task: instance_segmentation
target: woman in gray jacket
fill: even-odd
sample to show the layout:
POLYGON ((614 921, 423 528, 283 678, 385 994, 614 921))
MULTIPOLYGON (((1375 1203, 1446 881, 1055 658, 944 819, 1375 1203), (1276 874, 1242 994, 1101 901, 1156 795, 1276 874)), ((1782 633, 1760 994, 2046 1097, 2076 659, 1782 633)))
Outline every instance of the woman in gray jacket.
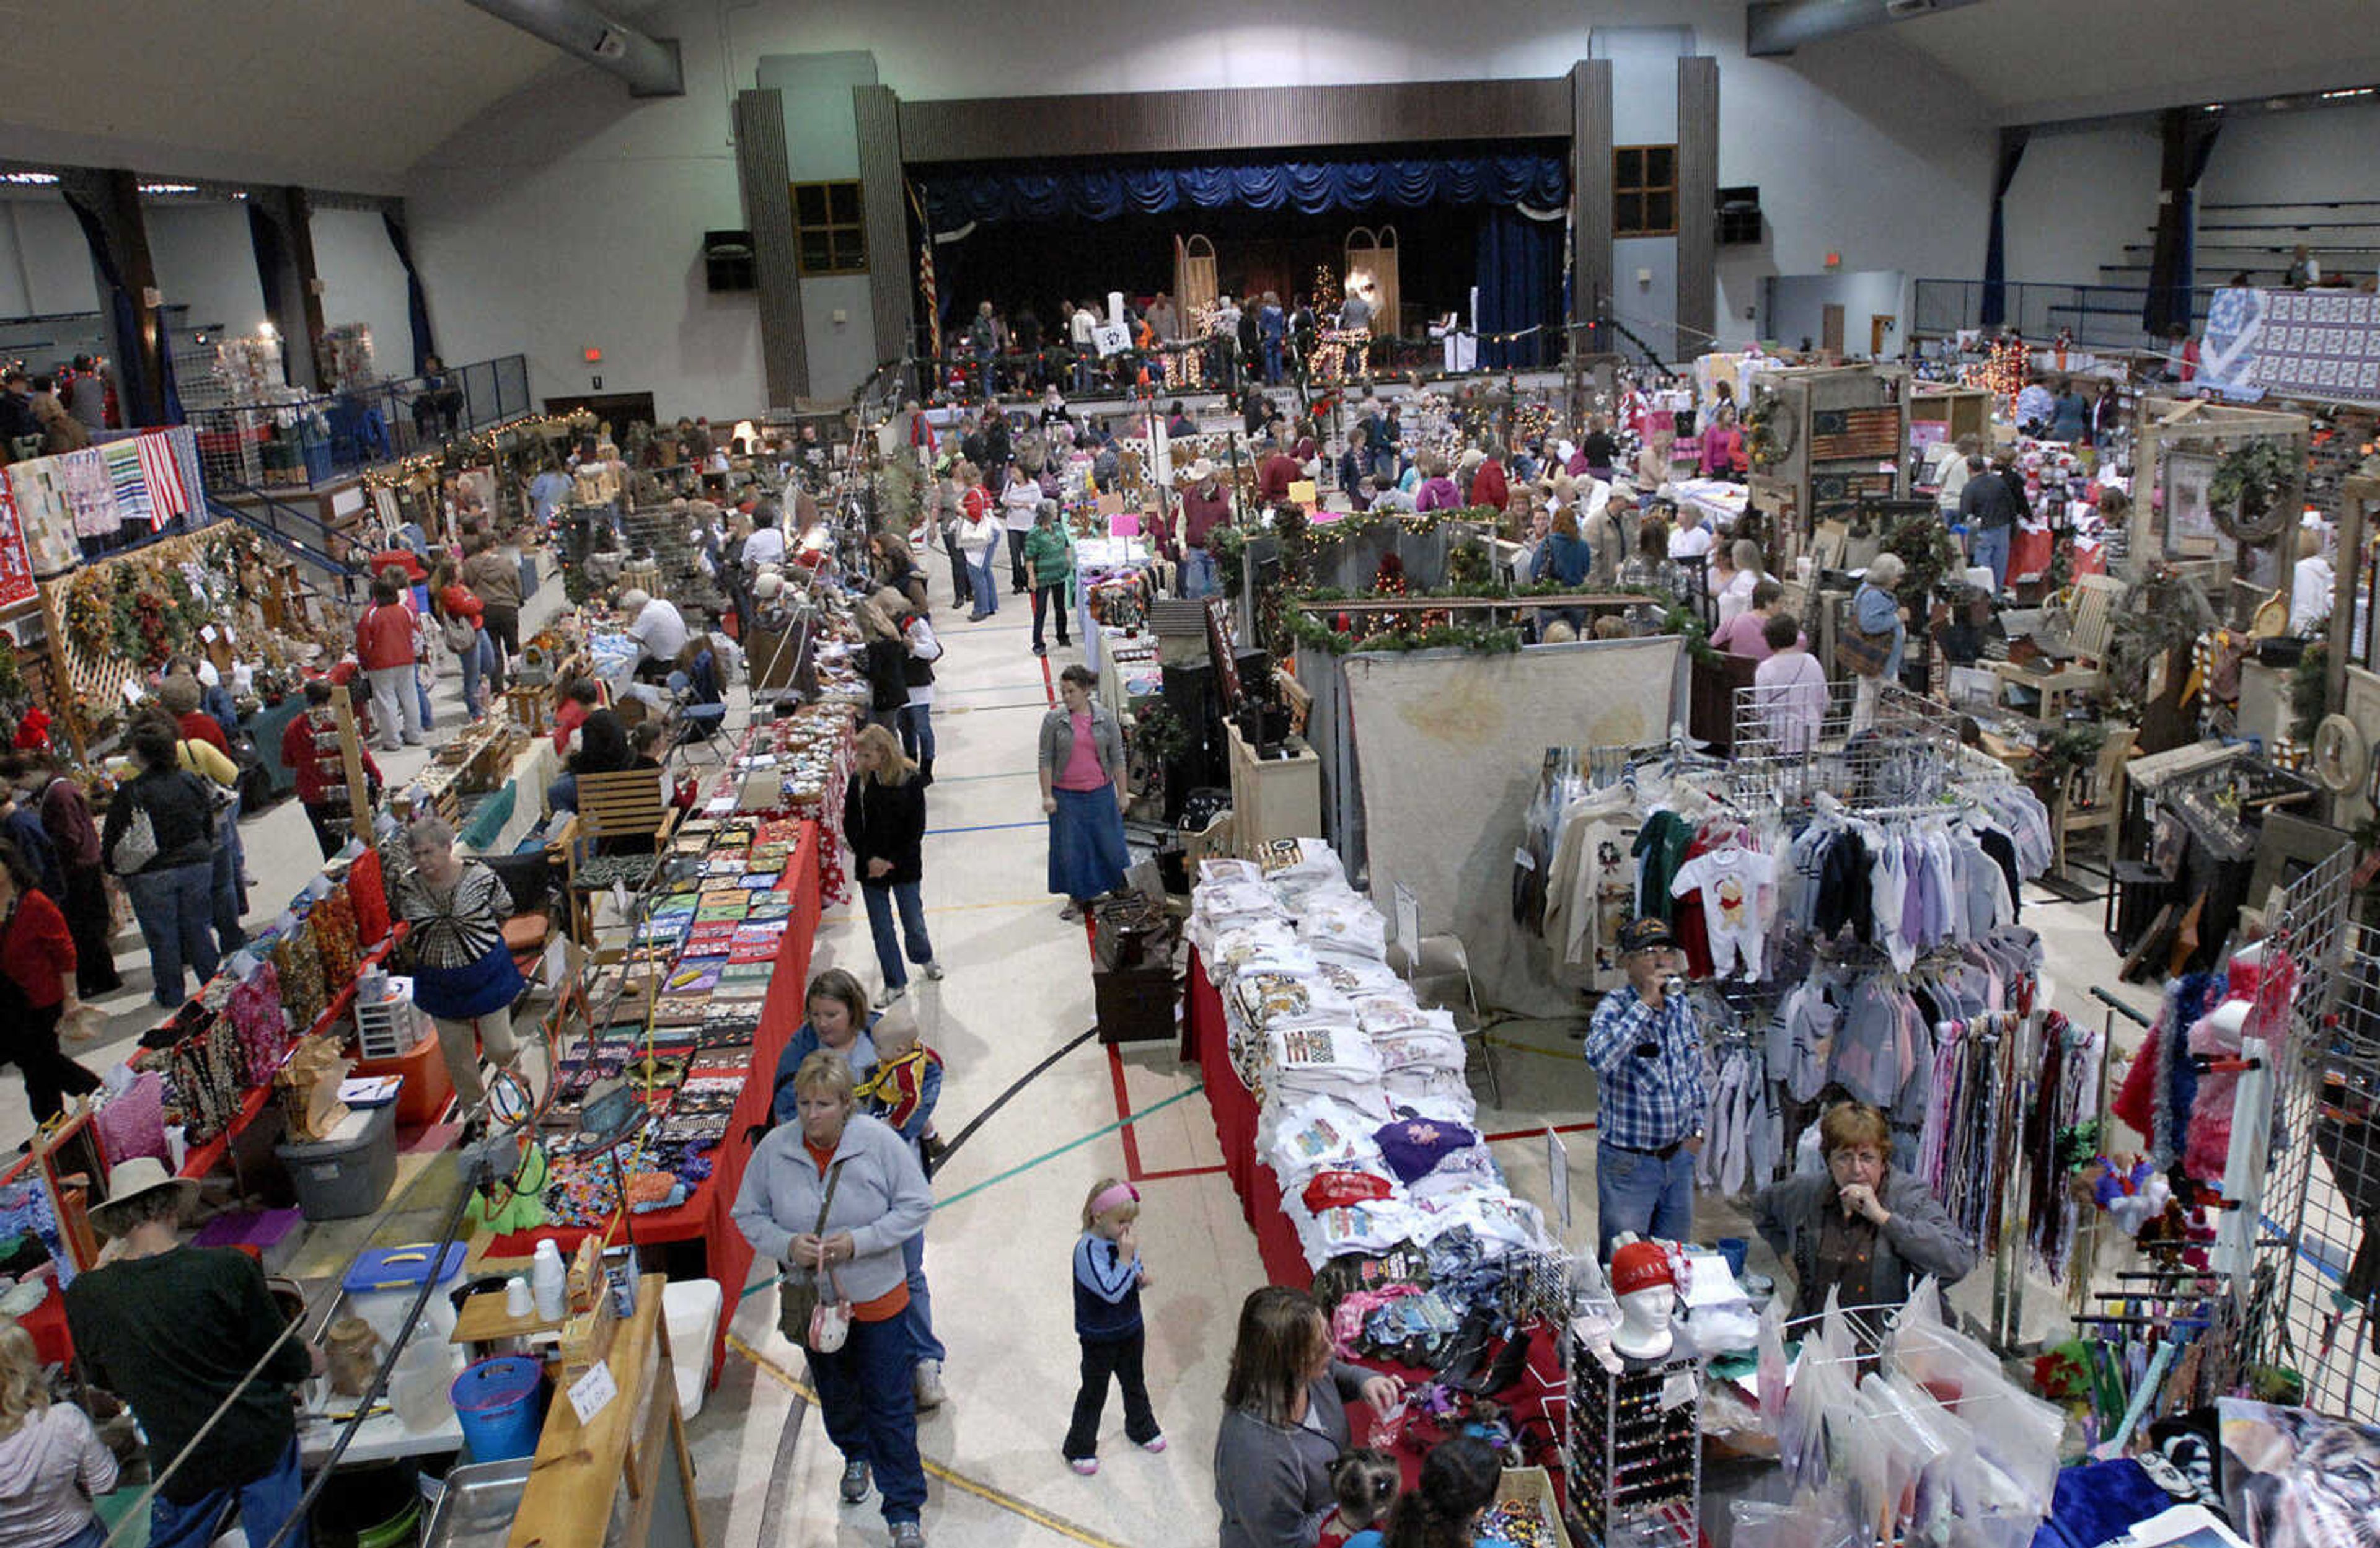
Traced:
POLYGON ((1066 667, 1060 679, 1061 703, 1049 710, 1038 732, 1038 773, 1042 807, 1050 821, 1048 889, 1069 899, 1060 916, 1069 921, 1080 918, 1088 901, 1122 888, 1127 861, 1122 818, 1126 766, 1123 733, 1112 713, 1097 698, 1098 678, 1087 666, 1066 667))
POLYGON ((1901 1307, 1919 1277, 1931 1274, 1946 1288, 1970 1273, 1975 1258, 1932 1192, 1912 1175, 1888 1166, 1892 1142, 1888 1124, 1877 1108, 1848 1100, 1829 1109, 1820 1122, 1820 1147, 1828 1171, 1800 1174, 1762 1191, 1755 1201, 1755 1226, 1763 1239, 1792 1270, 1796 1280, 1795 1317, 1820 1313, 1830 1289, 1839 1289, 1842 1307, 1901 1307))
POLYGON ((1312 1548, 1323 1518, 1337 1504, 1330 1479, 1330 1465, 1351 1442, 1345 1404, 1361 1398, 1383 1418, 1403 1398, 1399 1380, 1335 1360, 1324 1314, 1306 1291, 1276 1286, 1256 1289, 1244 1301, 1224 1394, 1225 1411, 1218 1431, 1213 1472, 1220 1514, 1220 1548, 1312 1548))
POLYGON ((856 1110, 853 1073, 841 1056, 823 1049, 805 1058, 793 1078, 797 1122, 772 1129, 751 1155, 732 1215, 755 1251, 785 1265, 786 1276, 825 1275, 821 1300, 849 1300, 854 1315, 846 1341, 834 1354, 805 1349, 828 1434, 844 1458, 840 1497, 851 1505, 866 1499, 873 1474, 893 1548, 921 1548, 920 1511, 927 1493, 917 1441, 913 1375, 917 1356, 905 1315, 909 1294, 902 1244, 924 1229, 932 1208, 931 1193, 916 1155, 895 1130, 856 1110))

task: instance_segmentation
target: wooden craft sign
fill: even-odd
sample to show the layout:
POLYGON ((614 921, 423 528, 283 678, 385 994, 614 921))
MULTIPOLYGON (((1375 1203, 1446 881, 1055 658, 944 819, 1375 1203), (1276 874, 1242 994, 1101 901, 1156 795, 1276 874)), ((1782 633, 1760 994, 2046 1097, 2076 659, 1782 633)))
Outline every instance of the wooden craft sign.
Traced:
POLYGON ((1215 672, 1219 702, 1227 715, 1236 710, 1244 696, 1234 652, 1229 598, 1213 596, 1206 600, 1208 644, 1215 672))

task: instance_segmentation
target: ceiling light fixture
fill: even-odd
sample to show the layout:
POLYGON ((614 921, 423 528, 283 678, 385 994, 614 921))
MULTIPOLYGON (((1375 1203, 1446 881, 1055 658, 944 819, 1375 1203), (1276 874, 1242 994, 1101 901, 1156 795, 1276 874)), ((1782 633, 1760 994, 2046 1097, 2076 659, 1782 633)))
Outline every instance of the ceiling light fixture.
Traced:
POLYGON ((0 183, 17 186, 55 186, 60 180, 58 175, 53 173, 31 171, 11 171, 0 174, 0 183))
POLYGON ((198 193, 197 186, 184 183, 161 182, 157 183, 144 183, 138 186, 138 192, 146 195, 176 195, 198 193))
POLYGON ((2320 101, 2339 101, 2374 95, 2376 88, 2370 86, 2361 88, 2334 90, 2322 92, 2320 101))

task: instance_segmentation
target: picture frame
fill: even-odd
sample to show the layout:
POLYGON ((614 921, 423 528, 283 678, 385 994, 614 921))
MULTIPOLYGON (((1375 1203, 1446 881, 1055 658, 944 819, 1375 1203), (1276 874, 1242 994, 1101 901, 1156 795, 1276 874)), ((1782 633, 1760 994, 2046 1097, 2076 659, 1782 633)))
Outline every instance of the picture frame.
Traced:
POLYGON ((2168 559, 2204 558, 2218 553, 2223 538, 2213 518, 2209 490, 2218 462, 2212 453, 2176 450, 2164 454, 2158 466, 2165 483, 2163 496, 2166 517, 2164 553, 2168 559))

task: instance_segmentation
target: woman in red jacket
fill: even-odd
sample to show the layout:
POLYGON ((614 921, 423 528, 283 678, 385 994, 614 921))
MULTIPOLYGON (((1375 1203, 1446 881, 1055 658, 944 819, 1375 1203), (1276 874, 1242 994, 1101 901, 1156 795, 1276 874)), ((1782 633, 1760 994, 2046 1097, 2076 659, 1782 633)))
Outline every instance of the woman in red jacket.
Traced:
MULTIPOLYGON (((326 862, 344 845, 352 829, 353 810, 333 699, 339 691, 328 679, 309 679, 303 689, 308 708, 287 722, 280 749, 282 761, 294 774, 296 792, 314 831, 326 862)), ((378 785, 382 778, 370 750, 358 741, 360 766, 370 784, 378 785)))
POLYGON ((1490 506, 1500 512, 1508 507, 1510 497, 1509 483, 1502 459, 1503 452, 1500 444, 1491 440, 1483 443, 1484 459, 1474 475, 1470 489, 1470 504, 1476 506, 1490 506))
POLYGON ((100 1078, 60 1051, 59 1026, 63 1018, 79 1009, 76 950, 62 912, 39 890, 30 866, 15 845, 0 840, 0 1060, 17 1064, 23 1077, 30 1107, 38 1125, 61 1112, 65 1097, 98 1089, 100 1078))
POLYGON ((396 576, 384 570, 372 579, 372 605, 360 616, 356 628, 356 652, 370 686, 375 724, 382 750, 396 751, 402 745, 421 745, 421 721, 418 719, 415 671, 417 643, 415 615, 404 602, 396 576))
POLYGON ((485 631, 484 606, 479 598, 460 581, 458 566, 452 558, 442 558, 431 573, 430 590, 432 608, 439 621, 442 637, 461 663, 467 713, 475 723, 482 718, 486 709, 481 685, 494 669, 493 647, 485 631), (456 648, 463 625, 471 630, 468 647, 456 648))

